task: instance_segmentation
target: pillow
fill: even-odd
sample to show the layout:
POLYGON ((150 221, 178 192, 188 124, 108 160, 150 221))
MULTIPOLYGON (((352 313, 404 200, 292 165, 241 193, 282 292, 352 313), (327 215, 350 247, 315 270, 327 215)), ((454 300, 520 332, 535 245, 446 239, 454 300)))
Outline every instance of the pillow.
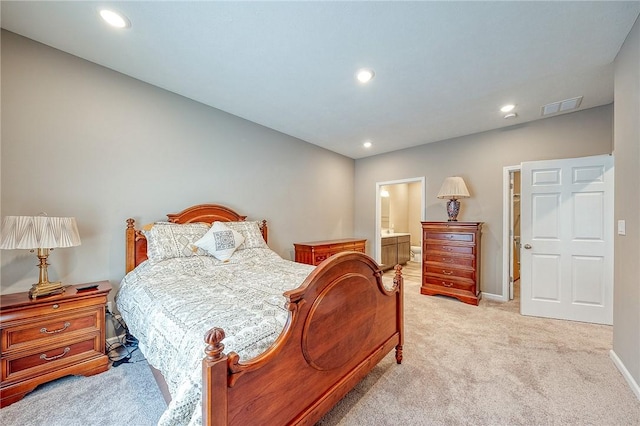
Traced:
POLYGON ((240 250, 254 248, 268 248, 268 247, 260 230, 260 226, 261 222, 255 221, 239 221, 237 222, 224 222, 225 225, 239 233, 244 237, 244 243, 237 249, 240 250))
POLYGON ((214 222, 211 228, 207 231, 203 237, 193 243, 196 246, 207 251, 210 254, 222 261, 228 261, 231 257, 236 249, 246 240, 241 234, 230 228, 221 222, 214 222))
POLYGON ((186 257, 198 255, 207 255, 205 251, 198 249, 194 249, 193 243, 205 235, 209 228, 209 224, 201 223, 178 224, 167 222, 157 222, 149 230, 143 229, 142 232, 147 240, 147 256, 149 260, 156 261, 179 257, 186 257))

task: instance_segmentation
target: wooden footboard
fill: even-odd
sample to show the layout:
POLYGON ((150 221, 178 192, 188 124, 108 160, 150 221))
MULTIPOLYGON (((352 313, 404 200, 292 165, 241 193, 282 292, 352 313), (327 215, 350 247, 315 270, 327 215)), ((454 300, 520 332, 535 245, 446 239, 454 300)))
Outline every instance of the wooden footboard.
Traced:
POLYGON ((396 267, 393 289, 387 290, 382 283, 380 269, 374 260, 361 253, 347 252, 332 256, 317 267, 299 288, 286 293, 289 318, 284 330, 270 349, 258 357, 241 364, 236 353, 224 354, 224 330, 217 328, 210 330, 206 337, 206 356, 203 362, 203 423, 207 425, 286 424, 314 424, 366 375, 385 356, 395 347, 397 363, 402 361, 403 329, 403 280, 400 266, 396 267))

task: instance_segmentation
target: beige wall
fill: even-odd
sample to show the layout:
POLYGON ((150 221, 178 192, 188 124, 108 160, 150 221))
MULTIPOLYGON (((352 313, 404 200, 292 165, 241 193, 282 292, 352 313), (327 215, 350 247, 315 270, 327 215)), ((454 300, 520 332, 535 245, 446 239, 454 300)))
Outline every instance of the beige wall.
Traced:
POLYGON ((631 383, 635 382, 634 390, 640 399, 640 190, 640 22, 636 22, 615 61, 615 116, 614 123, 615 139, 614 143, 615 165, 615 219, 626 221, 626 236, 615 235, 614 291, 614 330, 613 351, 624 365, 623 372, 631 383))
MULTIPOLYGON (((50 256, 49 278, 71 283, 108 279, 116 286, 124 274, 124 221, 131 216, 142 223, 166 219, 165 215, 195 204, 213 202, 225 204, 252 219, 267 219, 270 223, 270 246, 285 258, 291 258, 293 242, 345 237, 353 235, 353 160, 201 104, 8 32, 2 30, 1 75, 2 88, 1 215, 33 215, 43 211, 53 216, 73 216, 77 218, 82 246, 56 250, 50 256)), ((1 292, 6 293, 26 290, 37 278, 36 256, 25 250, 2 250, 1 292)))
POLYGON ((369 239, 373 238, 375 229, 375 183, 425 176, 427 181, 426 220, 446 220, 446 201, 435 198, 445 177, 455 175, 463 176, 472 197, 461 201, 461 210, 458 221, 484 221, 482 248, 482 292, 498 295, 502 294, 502 251, 503 167, 517 165, 524 161, 578 157, 610 153, 612 145, 612 104, 578 112, 514 126, 505 129, 490 131, 362 159, 356 161, 355 197, 355 234, 369 239))

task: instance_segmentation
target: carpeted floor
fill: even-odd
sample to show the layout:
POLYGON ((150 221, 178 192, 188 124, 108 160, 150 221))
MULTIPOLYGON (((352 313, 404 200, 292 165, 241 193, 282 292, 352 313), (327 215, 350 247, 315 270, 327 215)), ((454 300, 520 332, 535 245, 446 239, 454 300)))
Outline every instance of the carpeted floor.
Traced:
MULTIPOLYGON (((612 341, 612 327, 606 326, 520 316, 518 302, 501 303, 484 300, 476 307, 445 297, 419 295, 420 275, 419 265, 410 263, 405 270, 405 340, 403 365, 397 365, 391 353, 366 378, 320 421, 321 425, 640 425, 640 403, 609 358, 612 341)), ((69 377, 42 386, 19 402, 0 410, 0 425, 49 425, 53 426, 98 425, 154 425, 166 406, 145 363, 134 364, 125 364, 93 377, 69 377)), ((391 272, 384 279, 391 279, 391 272)))

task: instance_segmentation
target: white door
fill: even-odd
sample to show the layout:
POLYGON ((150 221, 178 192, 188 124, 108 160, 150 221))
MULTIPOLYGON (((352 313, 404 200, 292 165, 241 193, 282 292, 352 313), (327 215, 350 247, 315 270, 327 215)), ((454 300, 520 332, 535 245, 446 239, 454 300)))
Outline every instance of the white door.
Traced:
POLYGON ((608 155, 581 158, 521 163, 521 314, 605 324, 612 324, 613 314, 613 157, 608 155))

